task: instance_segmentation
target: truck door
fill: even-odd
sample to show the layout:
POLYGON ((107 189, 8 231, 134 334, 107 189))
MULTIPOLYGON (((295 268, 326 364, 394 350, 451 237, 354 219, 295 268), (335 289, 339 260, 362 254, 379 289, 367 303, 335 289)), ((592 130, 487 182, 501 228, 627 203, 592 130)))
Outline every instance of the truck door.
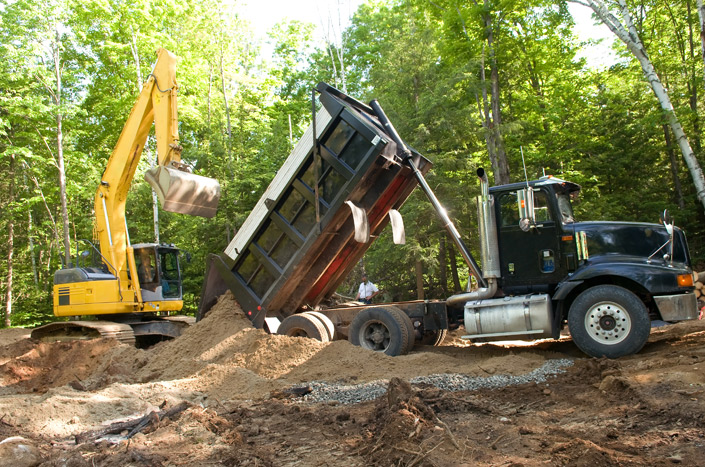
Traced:
POLYGON ((534 192, 536 225, 525 231, 519 225, 518 191, 505 192, 498 195, 498 223, 501 270, 502 275, 501 286, 505 293, 511 294, 537 292, 549 292, 565 275, 562 265, 559 237, 559 226, 549 200, 550 193, 540 188, 534 192))

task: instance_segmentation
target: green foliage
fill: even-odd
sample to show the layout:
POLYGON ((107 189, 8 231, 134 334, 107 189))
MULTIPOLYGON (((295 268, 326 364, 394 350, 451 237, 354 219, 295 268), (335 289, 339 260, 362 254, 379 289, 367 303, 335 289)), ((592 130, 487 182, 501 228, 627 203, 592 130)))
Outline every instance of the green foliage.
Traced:
MULTIPOLYGON (((52 278, 62 259, 60 207, 56 161, 56 115, 62 112, 69 212, 74 254, 76 240, 93 238, 93 197, 106 162, 161 46, 178 55, 180 135, 184 159, 199 174, 219 179, 223 191, 219 213, 209 220, 160 212, 160 240, 177 245, 192 258, 182 257, 186 311, 193 312, 198 304, 207 255, 224 250, 311 120, 311 90, 319 80, 334 83, 344 74, 330 56, 338 51, 315 44, 313 25, 294 21, 276 25, 270 33, 273 55, 269 61, 232 4, 219 1, 145 2, 52 0, 49 5, 32 0, 0 0, 0 143, 1 190, 14 196, 0 198, 0 256, 9 256, 9 225, 14 224, 13 325, 32 325, 50 320, 52 278), (63 97, 60 108, 53 103, 52 47, 61 49, 63 97)), ((487 39, 491 35, 497 65, 501 127, 513 181, 523 180, 522 151, 529 177, 552 174, 583 185, 582 201, 575 207, 578 218, 654 222, 666 206, 687 232, 695 262, 705 262, 705 222, 686 169, 676 149, 673 167, 662 115, 633 59, 624 51, 620 63, 607 70, 589 70, 575 57, 579 46, 572 32, 573 22, 563 2, 488 0, 477 2, 385 0, 363 3, 342 35, 347 92, 362 101, 377 98, 403 138, 434 163, 427 179, 475 254, 478 249, 475 197, 479 190, 474 170, 489 163, 478 103, 483 94, 482 72, 490 73, 487 39), (672 168, 682 188, 678 194, 672 168)), ((468 271, 425 197, 417 190, 402 208, 408 244, 393 245, 390 232, 384 231, 339 291, 354 295, 363 267, 391 301, 416 298, 416 262, 421 262, 426 298, 443 298, 458 288, 452 273, 457 268, 461 287, 467 283, 468 271)), ((702 155, 702 67, 694 2, 689 0, 664 7, 644 3, 638 27, 700 160, 702 155)), ((141 178, 155 152, 149 142, 128 199, 127 215, 133 243, 154 241, 151 189, 141 178)), ((0 261, 0 302, 5 306, 9 264, 0 261)))

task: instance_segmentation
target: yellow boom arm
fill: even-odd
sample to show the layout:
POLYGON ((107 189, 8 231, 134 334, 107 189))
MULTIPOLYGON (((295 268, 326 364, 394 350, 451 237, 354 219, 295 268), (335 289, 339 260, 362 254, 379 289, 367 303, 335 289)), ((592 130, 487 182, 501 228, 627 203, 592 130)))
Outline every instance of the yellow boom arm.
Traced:
MULTIPOLYGON (((115 269, 121 284, 128 284, 127 269, 131 271, 132 277, 136 277, 134 259, 129 241, 125 217, 126 198, 153 122, 157 144, 158 166, 148 171, 144 178, 155 188, 163 208, 170 211, 207 217, 215 215, 220 195, 220 186, 216 180, 191 174, 187 167, 181 162, 181 148, 179 144, 177 106, 176 57, 164 48, 158 50, 158 59, 129 116, 105 169, 95 196, 96 230, 102 253, 115 269)), ((140 301, 139 287, 131 287, 140 301)))

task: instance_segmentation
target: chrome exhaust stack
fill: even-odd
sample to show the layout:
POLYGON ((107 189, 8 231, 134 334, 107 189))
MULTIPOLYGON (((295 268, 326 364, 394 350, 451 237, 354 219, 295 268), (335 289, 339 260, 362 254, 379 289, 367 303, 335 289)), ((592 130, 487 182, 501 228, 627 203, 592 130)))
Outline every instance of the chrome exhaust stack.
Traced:
POLYGON ((481 261, 483 268, 484 277, 487 279, 498 279, 501 275, 499 255, 498 237, 495 210, 495 199, 489 195, 489 185, 487 175, 483 168, 478 168, 477 174, 481 182, 481 195, 477 197, 478 205, 478 212, 479 228, 481 247, 481 261))
POLYGON ((481 257, 483 277, 488 285, 475 291, 450 296, 445 302, 450 306, 455 306, 471 301, 483 300, 493 298, 497 290, 497 279, 501 274, 500 270, 498 241, 494 205, 494 198, 489 195, 489 185, 487 176, 483 168, 478 168, 477 174, 481 182, 481 194, 478 198, 478 213, 481 250, 481 257))

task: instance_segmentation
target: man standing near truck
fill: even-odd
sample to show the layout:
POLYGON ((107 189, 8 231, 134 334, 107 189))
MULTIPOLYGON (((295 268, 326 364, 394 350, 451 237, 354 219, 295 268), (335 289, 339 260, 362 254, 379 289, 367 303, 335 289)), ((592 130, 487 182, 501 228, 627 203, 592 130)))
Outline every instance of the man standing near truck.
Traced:
POLYGON ((362 279, 356 299, 366 304, 371 304, 373 299, 379 292, 377 286, 368 280, 366 273, 363 272, 362 279))

